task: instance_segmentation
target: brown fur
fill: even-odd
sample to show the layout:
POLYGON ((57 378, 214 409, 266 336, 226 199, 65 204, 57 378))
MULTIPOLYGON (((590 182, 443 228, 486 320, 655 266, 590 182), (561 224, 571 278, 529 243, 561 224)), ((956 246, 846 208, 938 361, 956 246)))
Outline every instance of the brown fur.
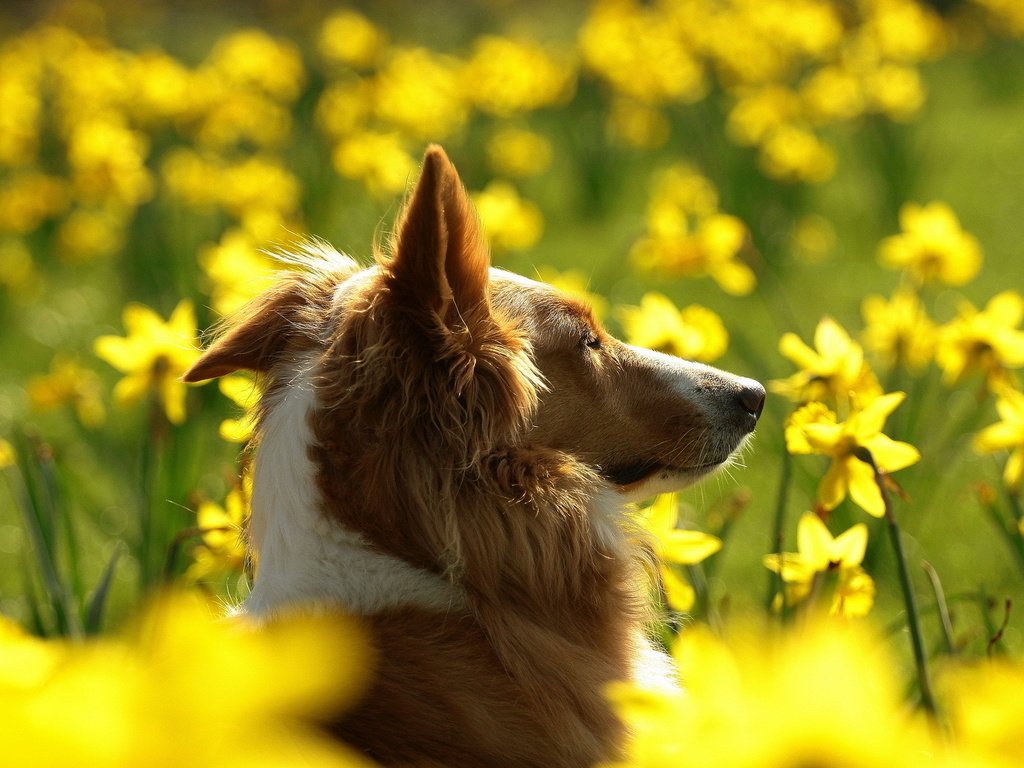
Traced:
MULTIPOLYGON (((623 733, 602 692, 609 682, 630 677, 646 617, 645 547, 593 505, 612 478, 697 468, 724 460, 754 424, 738 410, 725 427, 664 382, 665 376, 596 325, 587 307, 538 286, 491 280, 487 249, 459 178, 444 153, 435 146, 427 151, 421 178, 377 267, 360 274, 345 260, 329 259, 286 279, 215 343, 185 378, 198 381, 244 367, 266 374, 268 403, 290 383, 285 373, 301 355, 317 354, 310 458, 315 465, 323 515, 363 537, 372 547, 446 579, 466 598, 446 612, 408 606, 365 616, 381 661, 370 690, 357 707, 331 726, 334 732, 385 765, 514 766, 583 766, 617 757, 623 733)), ((709 374, 703 385, 735 399, 735 384, 709 374)))

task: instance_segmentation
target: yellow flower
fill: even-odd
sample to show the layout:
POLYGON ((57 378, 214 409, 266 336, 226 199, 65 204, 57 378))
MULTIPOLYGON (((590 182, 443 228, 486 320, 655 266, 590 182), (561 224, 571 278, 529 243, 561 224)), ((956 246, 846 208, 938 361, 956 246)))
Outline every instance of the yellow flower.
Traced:
POLYGON ((1024 480, 1024 393, 1010 388, 1003 388, 998 395, 996 406, 1000 421, 987 427, 977 434, 974 440, 974 448, 979 452, 984 453, 1011 450, 1004 469, 1004 483, 1010 490, 1019 491, 1024 480))
POLYGON ((862 616, 867 614, 873 605, 875 590, 873 579, 860 567, 867 547, 868 529, 863 523, 855 525, 834 539, 822 520, 814 513, 805 513, 797 525, 797 553, 774 553, 764 556, 763 562, 766 567, 780 575, 787 588, 787 603, 791 605, 804 600, 822 586, 828 586, 823 579, 827 574, 835 574, 835 579, 829 601, 830 613, 845 616, 862 616))
POLYGON ((1017 329, 1024 317, 1024 299, 1016 290, 1007 290, 993 297, 981 313, 967 301, 960 301, 957 318, 940 328, 935 358, 948 385, 957 384, 973 371, 980 371, 985 375, 987 384, 992 391, 999 391, 1002 387, 1015 384, 1015 378, 1011 370, 1024 365, 1024 331, 1017 329))
POLYGON ((796 334, 786 333, 780 339, 779 352, 801 369, 787 379, 772 381, 769 386, 772 390, 796 402, 819 401, 837 402, 845 411, 851 394, 869 398, 882 392, 873 372, 865 360, 863 350, 833 318, 825 317, 816 326, 813 349, 806 345, 796 334))
POLYGON ((228 91, 255 89, 277 100, 284 102, 294 101, 300 93, 305 77, 301 54, 297 47, 289 41, 272 37, 261 30, 252 28, 240 30, 218 40, 206 62, 228 86, 228 91))
POLYGON ((862 303, 862 313, 866 323, 863 335, 864 344, 870 350, 879 354, 889 367, 905 365, 911 369, 919 370, 930 362, 934 354, 937 332, 936 324, 929 318, 916 293, 908 289, 898 289, 889 301, 878 295, 867 296, 862 303))
POLYGON ((660 271, 670 276, 711 276, 724 291, 733 295, 747 295, 756 285, 755 273, 738 257, 748 238, 747 228, 738 218, 718 212, 718 195, 714 185, 690 166, 679 164, 662 171, 656 175, 647 211, 647 235, 633 245, 630 256, 640 268, 660 271))
POLYGON ((872 466, 857 456, 863 450, 868 451, 879 470, 889 473, 911 466, 919 460, 920 454, 915 447, 907 443, 893 440, 881 432, 887 417, 905 398, 905 393, 897 392, 876 397, 854 411, 846 421, 839 423, 832 412, 815 402, 797 410, 786 425, 786 449, 795 454, 817 454, 831 457, 831 464, 818 489, 818 500, 825 509, 834 509, 848 494, 852 501, 873 516, 880 517, 885 514, 885 503, 872 466))
POLYGON ((482 111, 498 117, 510 117, 564 101, 571 97, 574 86, 575 70, 567 56, 550 51, 534 42, 484 35, 475 40, 473 52, 463 72, 466 94, 469 100, 482 111))
POLYGON ((760 146, 759 165, 763 172, 771 178, 790 183, 805 182, 816 184, 826 181, 834 174, 836 163, 835 153, 812 131, 796 124, 786 123, 767 133, 760 146))
POLYGON ((154 183, 144 161, 150 147, 144 135, 128 128, 120 120, 104 115, 98 115, 75 123, 68 140, 67 159, 71 169, 71 180, 75 192, 84 202, 95 203, 108 200, 126 208, 133 208, 150 199, 153 193, 154 183))
POLYGON ((660 293, 650 292, 643 296, 639 307, 624 307, 619 311, 627 341, 632 344, 660 351, 687 359, 711 363, 725 353, 729 342, 729 336, 720 318, 713 311, 697 305, 691 305, 679 311, 670 299, 660 293))
POLYGON ((196 322, 191 301, 181 300, 166 322, 150 308, 140 304, 129 304, 123 311, 123 322, 128 335, 124 337, 109 335, 98 337, 94 343, 95 354, 126 375, 114 387, 114 400, 122 406, 136 401, 148 392, 153 392, 171 424, 181 424, 185 418, 186 385, 179 378, 198 358, 196 322))
POLYGON ((94 427, 101 425, 106 418, 105 409, 101 397, 101 389, 99 377, 94 371, 82 367, 76 359, 58 355, 51 362, 49 373, 30 378, 27 387, 27 393, 33 408, 40 411, 52 410, 68 402, 72 405, 80 422, 85 426, 94 427))
POLYGON ((219 429, 219 434, 224 440, 234 443, 246 443, 251 437, 255 427, 255 408, 260 398, 260 390, 256 383, 250 376, 240 374, 221 377, 218 381, 219 390, 237 406, 243 409, 244 413, 238 419, 227 419, 221 422, 219 429))
POLYGON ((0 437, 0 470, 2 470, 15 465, 16 461, 16 455, 12 445, 6 440, 0 437))
POLYGON ((283 617, 258 628, 214 615, 216 609, 193 594, 162 597, 137 623, 119 635, 77 643, 37 640, 0 627, 0 714, 3 718, 5 759, 12 765, 37 766, 82 765, 104 768, 133 765, 157 768, 185 765, 201 768, 234 765, 264 767, 296 764, 352 768, 369 765, 360 757, 324 736, 310 722, 341 712, 362 688, 369 661, 365 639, 353 623, 337 615, 283 617))
POLYGON ((346 8, 333 13, 323 22, 318 41, 318 49, 321 56, 328 62, 363 69, 371 67, 379 58, 385 49, 387 43, 386 36, 379 28, 358 11, 346 8))
POLYGON ((273 284, 277 266, 273 259, 257 248, 251 237, 242 230, 230 229, 223 234, 219 243, 205 246, 199 252, 198 261, 210 282, 210 296, 213 308, 220 316, 229 316, 273 284))
POLYGON ((406 150, 398 133, 385 133, 362 131, 342 140, 337 144, 332 155, 333 164, 338 173, 348 178, 362 181, 372 193, 392 195, 403 192, 416 168, 416 162, 406 150))
POLYGON ((963 285, 972 279, 981 267, 982 255, 980 246, 973 236, 963 231, 955 215, 947 204, 934 202, 924 206, 909 202, 901 208, 899 216, 902 233, 883 239, 879 249, 879 258, 885 266, 905 270, 920 284, 936 281, 951 285, 963 285))
POLYGON ((471 196, 480 217, 484 232, 492 246, 497 249, 510 250, 527 250, 539 240, 543 230, 543 219, 539 208, 534 204, 521 198, 513 185, 504 181, 493 181, 482 191, 471 196))
POLYGON ((884 114, 896 121, 908 121, 918 113, 925 101, 925 90, 919 72, 913 68, 889 63, 881 65, 867 74, 864 80, 864 89, 871 109, 884 114))
POLYGON ((201 503, 196 514, 198 528, 201 532, 201 541, 192 554, 193 560, 184 577, 192 583, 198 583, 230 573, 243 573, 246 557, 245 526, 249 516, 249 498, 251 491, 251 483, 246 475, 240 486, 231 489, 226 496, 223 507, 207 500, 201 503))
POLYGON ((446 138, 463 126, 469 114, 468 102, 461 86, 461 62, 451 57, 435 53, 424 48, 393 48, 386 62, 376 75, 374 104, 377 117, 403 134, 413 139, 439 141, 446 138))
POLYGON ((637 684, 619 683, 611 686, 608 694, 631 734, 625 757, 615 768, 704 768, 709 765, 730 768, 786 768, 794 766, 830 766, 846 768, 903 768, 909 757, 935 754, 924 719, 907 713, 895 664, 878 641, 860 626, 819 617, 799 630, 773 634, 759 627, 731 633, 723 642, 702 625, 692 626, 681 632, 672 649, 686 691, 645 690, 637 684))
POLYGON ((1013 660, 994 654, 990 658, 979 661, 972 666, 962 665, 946 669, 937 676, 936 687, 940 696, 942 711, 946 715, 954 737, 962 745, 973 760, 962 764, 1007 768, 1024 764, 1024 743, 1020 738, 1020 725, 1024 717, 1024 704, 1019 693, 1024 687, 1024 666, 1019 659, 1013 660))
POLYGON ((678 516, 679 506, 676 494, 662 494, 648 507, 639 513, 638 522, 651 537, 659 563, 659 569, 667 603, 671 609, 686 612, 693 608, 695 597, 694 589, 668 564, 684 566, 697 564, 719 551, 722 545, 721 540, 702 531, 678 529, 678 516))
POLYGON ((780 84, 770 84, 760 89, 743 91, 730 111, 727 120, 726 127, 729 137, 738 144, 745 146, 759 145, 771 131, 798 118, 802 111, 799 95, 780 84))
POLYGON ((487 153, 489 165, 499 174, 504 176, 519 177, 533 176, 542 172, 550 165, 552 154, 551 142, 542 135, 529 130, 507 126, 496 132, 487 143, 487 153))
POLYGON ((707 91, 704 68, 697 53, 686 41, 671 16, 668 4, 644 4, 631 0, 601 0, 592 5, 587 18, 579 32, 579 47, 584 63, 606 81, 618 93, 650 105, 672 102, 693 103, 703 98, 707 91))

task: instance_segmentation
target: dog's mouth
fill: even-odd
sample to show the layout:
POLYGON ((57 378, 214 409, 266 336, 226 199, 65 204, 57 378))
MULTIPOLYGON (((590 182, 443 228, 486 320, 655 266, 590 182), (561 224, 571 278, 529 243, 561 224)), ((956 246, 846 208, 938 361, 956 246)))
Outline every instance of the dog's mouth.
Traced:
POLYGON ((683 467, 675 466, 656 461, 649 460, 608 467, 599 469, 599 474, 608 481, 623 488, 633 486, 658 474, 681 474, 698 475, 705 474, 723 463, 724 459, 720 461, 715 461, 695 466, 683 467))

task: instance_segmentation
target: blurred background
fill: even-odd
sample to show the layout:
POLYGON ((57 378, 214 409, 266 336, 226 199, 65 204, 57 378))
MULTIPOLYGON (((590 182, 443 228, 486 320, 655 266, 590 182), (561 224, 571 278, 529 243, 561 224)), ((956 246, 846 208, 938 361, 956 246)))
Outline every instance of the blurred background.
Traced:
MULTIPOLYGON (((247 514, 238 467, 254 385, 244 379, 186 389, 175 382, 208 329, 272 282, 277 267, 265 252, 315 234, 367 264, 393 221, 427 142, 443 143, 477 204, 498 265, 588 296, 610 329, 621 337, 769 382, 814 367, 779 351, 787 332, 811 345, 821 318, 832 317, 865 352, 883 390, 908 392, 885 430, 921 450, 921 461, 895 475, 904 497, 895 501, 933 646, 939 643, 935 593, 919 563, 931 562, 953 609, 957 642, 983 649, 1000 627, 1006 647, 1020 649, 1022 618, 1005 600, 1024 596, 1019 491, 1002 473, 1007 451, 974 451, 974 436, 998 419, 999 386, 1018 390, 1020 316, 1001 317, 1007 350, 978 336, 976 369, 960 370, 937 350, 955 334, 954 323, 1005 290, 1024 291, 1020 226, 1024 218, 1024 6, 1014 0, 599 0, 595 2, 283 2, 76 2, 6 2, 0 12, 0 459, 0 610, 43 634, 97 631, 124 614, 158 583, 187 581, 229 600, 243 598, 247 584, 237 527, 247 514), (869 295, 889 301, 899 289, 910 292, 928 321, 866 310, 869 295)), ((762 563, 780 531, 790 552, 799 515, 817 507, 834 535, 862 521, 871 529, 863 566, 877 585, 873 613, 882 626, 899 627, 903 604, 881 522, 848 501, 824 511, 816 494, 828 460, 787 454, 782 426, 807 393, 777 386, 743 464, 681 496, 680 523, 723 539, 721 552, 681 571, 695 590, 690 611, 713 624, 769 605, 779 585, 762 563)))

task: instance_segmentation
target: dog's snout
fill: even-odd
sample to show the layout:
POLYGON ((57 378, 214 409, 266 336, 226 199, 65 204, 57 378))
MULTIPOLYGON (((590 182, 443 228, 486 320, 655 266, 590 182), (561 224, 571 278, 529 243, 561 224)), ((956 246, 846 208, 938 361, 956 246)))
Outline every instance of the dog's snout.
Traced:
POLYGON ((745 412, 751 415, 756 421, 760 416, 764 407, 766 396, 765 388, 759 383, 750 379, 743 379, 737 395, 738 402, 745 412))

